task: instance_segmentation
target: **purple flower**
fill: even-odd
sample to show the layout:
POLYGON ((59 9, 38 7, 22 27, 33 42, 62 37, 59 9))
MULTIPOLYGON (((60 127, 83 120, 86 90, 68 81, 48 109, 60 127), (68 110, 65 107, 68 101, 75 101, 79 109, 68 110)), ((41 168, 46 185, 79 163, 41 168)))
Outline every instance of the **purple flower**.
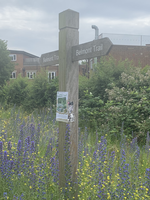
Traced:
POLYGON ((8 143, 8 150, 11 150, 12 147, 11 142, 10 140, 8 143))
POLYGON ((7 151, 4 151, 4 160, 7 161, 7 151))
POLYGON ((20 139, 18 142, 17 148, 18 152, 20 152, 22 148, 22 143, 20 139))
POLYGON ((10 162, 10 169, 14 168, 13 167, 13 165, 14 163, 12 159, 10 162))
POLYGON ((31 141, 31 152, 32 154, 35 150, 35 142, 33 141, 31 141))
POLYGON ((3 148, 3 143, 4 142, 0 141, 0 152, 2 152, 3 148))

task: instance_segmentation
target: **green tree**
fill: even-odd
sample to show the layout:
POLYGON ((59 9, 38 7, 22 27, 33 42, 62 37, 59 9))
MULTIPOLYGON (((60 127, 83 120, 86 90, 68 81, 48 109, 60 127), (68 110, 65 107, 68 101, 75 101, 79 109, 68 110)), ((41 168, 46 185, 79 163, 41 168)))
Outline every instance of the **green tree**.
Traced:
POLYGON ((89 87, 88 89, 95 97, 100 96, 103 101, 106 102, 107 102, 108 98, 105 91, 107 89, 111 89, 115 84, 116 86, 119 85, 120 87, 120 77, 123 71, 124 72, 128 72, 128 74, 132 74, 133 73, 135 68, 133 67, 132 62, 128 61, 129 60, 121 61, 117 62, 113 57, 103 57, 99 60, 101 61, 94 67, 94 70, 90 77, 89 82, 89 87))
POLYGON ((11 61, 10 56, 9 58, 9 53, 7 49, 7 42, 0 39, 0 85, 4 85, 5 81, 5 80, 9 80, 11 73, 14 69, 14 66, 12 62, 11 61))

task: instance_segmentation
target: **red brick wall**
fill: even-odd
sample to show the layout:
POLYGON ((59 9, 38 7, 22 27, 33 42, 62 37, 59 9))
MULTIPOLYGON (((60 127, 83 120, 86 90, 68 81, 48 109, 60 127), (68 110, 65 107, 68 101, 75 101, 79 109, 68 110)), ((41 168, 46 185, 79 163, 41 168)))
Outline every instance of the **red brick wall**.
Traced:
POLYGON ((134 46, 118 45, 113 45, 110 50, 108 54, 109 56, 113 56, 117 61, 122 60, 128 59, 129 60, 134 62, 132 63, 136 66, 138 66, 140 62, 142 67, 142 68, 146 66, 146 65, 150 65, 150 46, 134 46))
POLYGON ((58 66, 47 66, 43 68, 47 71, 52 71, 56 72, 56 78, 58 75, 58 66))
POLYGON ((15 70, 17 70, 16 74, 16 78, 20 72, 22 75, 23 61, 23 55, 21 54, 16 54, 17 56, 17 60, 16 61, 12 61, 15 65, 15 70))

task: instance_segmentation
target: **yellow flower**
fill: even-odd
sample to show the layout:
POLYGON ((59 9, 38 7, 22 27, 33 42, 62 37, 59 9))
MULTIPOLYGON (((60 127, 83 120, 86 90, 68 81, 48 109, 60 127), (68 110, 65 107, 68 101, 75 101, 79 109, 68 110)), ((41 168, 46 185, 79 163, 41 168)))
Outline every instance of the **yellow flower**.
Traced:
POLYGON ((110 194, 111 193, 107 193, 108 196, 107 199, 111 199, 110 194))

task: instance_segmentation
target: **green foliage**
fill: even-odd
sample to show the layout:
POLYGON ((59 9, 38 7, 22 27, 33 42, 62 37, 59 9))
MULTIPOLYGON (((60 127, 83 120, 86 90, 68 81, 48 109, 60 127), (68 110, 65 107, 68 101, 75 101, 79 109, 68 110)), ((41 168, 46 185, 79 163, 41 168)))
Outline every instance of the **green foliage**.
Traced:
POLYGON ((25 97, 26 99, 27 93, 26 88, 28 84, 28 80, 27 79, 20 76, 18 76, 18 78, 14 80, 10 80, 10 82, 7 82, 3 87, 0 93, 1 94, 0 97, 0 101, 5 104, 9 105, 13 105, 16 104, 17 106, 21 106, 23 104, 25 97))
POLYGON ((148 70, 150 70, 150 66, 148 65, 147 65, 140 71, 144 74, 147 73, 148 70))
POLYGON ((90 127, 94 127, 99 125, 98 124, 97 117, 99 117, 100 109, 103 106, 104 102, 100 99, 99 95, 98 97, 94 97, 92 93, 87 90, 83 92, 85 93, 84 95, 84 99, 81 99, 79 102, 80 107, 79 110, 80 121, 79 122, 80 124, 78 125, 85 127, 87 122, 90 127))
POLYGON ((56 93, 58 90, 58 79, 52 79, 49 83, 48 81, 47 74, 44 72, 46 71, 41 71, 35 78, 32 82, 31 81, 27 88, 28 94, 25 100, 24 104, 24 108, 25 108, 28 110, 32 110, 35 108, 39 108, 39 109, 47 106, 51 106, 56 104, 56 93))
POLYGON ((26 78, 19 76, 18 75, 17 79, 11 80, 8 82, 1 88, 0 93, 0 103, 6 106, 11 106, 15 104, 17 106, 22 106, 23 109, 30 112, 37 108, 40 109, 44 107, 51 106, 55 105, 56 101, 56 94, 58 90, 58 78, 54 79, 49 82, 48 83, 47 72, 43 71, 37 75, 34 80, 29 80, 26 78))
POLYGON ((146 134, 150 129, 149 116, 150 118, 150 110, 149 106, 150 102, 150 71, 148 71, 144 76, 141 72, 140 69, 136 69, 133 75, 132 76, 125 73, 122 73, 120 81, 124 87, 114 87, 110 90, 106 88, 106 92, 108 95, 109 99, 107 103, 105 105, 105 111, 109 116, 109 120, 111 120, 111 123, 121 125, 122 122, 124 122, 124 126, 125 132, 128 136, 133 131, 141 142, 145 140, 146 134))
MULTIPOLYGON (((88 127, 95 129, 93 130, 98 129, 98 127, 102 130, 109 129, 109 133, 113 138, 116 133, 118 134, 120 130, 123 122, 124 126, 124 132, 128 137, 132 137, 132 133, 138 137, 138 141, 142 144, 145 140, 146 134, 150 129, 150 110, 149 106, 150 102, 150 71, 148 65, 144 70, 140 68, 136 68, 131 65, 133 64, 127 61, 116 63, 114 59, 112 58, 109 59, 103 58, 99 64, 95 67, 93 72, 90 78, 87 83, 82 85, 79 90, 84 98, 80 97, 79 106, 80 104, 80 119, 81 125, 85 126, 85 122, 88 127), (104 103, 98 104, 99 100, 104 103), (88 89, 88 95, 86 94, 88 89), (83 95, 84 89, 85 91, 83 95)), ((79 82, 84 83, 85 78, 79 82)))
POLYGON ((79 99, 84 99, 85 93, 85 92, 83 91, 88 90, 89 79, 85 76, 79 75, 79 99))
MULTIPOLYGON (((66 182, 65 187, 61 188, 59 186, 59 162, 58 141, 59 137, 57 124, 54 123, 52 113, 45 109, 39 113, 34 113, 27 115, 19 109, 13 108, 6 112, 3 108, 0 108, 0 159, 1 168, 0 173, 0 178, 1 182, 0 187, 0 199, 19 199, 30 200, 53 199, 53 200, 76 199, 77 195, 79 200, 88 199, 94 200, 101 199, 105 200, 108 199, 115 200, 126 199, 133 200, 150 199, 149 189, 150 187, 150 177, 149 170, 150 162, 149 139, 149 133, 147 136, 146 145, 141 148, 137 145, 137 138, 130 140, 124 136, 122 129, 121 135, 121 140, 110 143, 110 137, 108 132, 105 134, 95 134, 95 140, 91 141, 93 132, 88 132, 86 128, 84 132, 79 131, 78 157, 77 180, 77 185, 73 183, 70 178, 71 173, 70 162, 70 148, 69 125, 67 125, 67 133, 65 136, 65 144, 64 148, 65 154, 65 163, 64 167, 65 171, 65 178, 66 182)), ((91 95, 86 92, 85 97, 91 95)))
POLYGON ((12 62, 11 61, 10 56, 9 58, 9 53, 7 49, 7 42, 0 39, 0 86, 4 85, 5 81, 9 80, 11 73, 14 69, 14 66, 12 62))
POLYGON ((123 61, 121 61, 117 63, 115 59, 112 57, 106 58, 108 57, 103 57, 100 59, 100 63, 97 64, 94 68, 94 70, 90 77, 89 84, 89 91, 91 91, 95 97, 97 96, 101 96, 102 100, 105 102, 107 102, 107 98, 108 99, 106 95, 105 90, 107 88, 111 89, 112 87, 112 83, 116 84, 114 85, 119 85, 119 80, 122 72, 125 72, 132 73, 133 69, 132 63, 127 60, 123 61))

